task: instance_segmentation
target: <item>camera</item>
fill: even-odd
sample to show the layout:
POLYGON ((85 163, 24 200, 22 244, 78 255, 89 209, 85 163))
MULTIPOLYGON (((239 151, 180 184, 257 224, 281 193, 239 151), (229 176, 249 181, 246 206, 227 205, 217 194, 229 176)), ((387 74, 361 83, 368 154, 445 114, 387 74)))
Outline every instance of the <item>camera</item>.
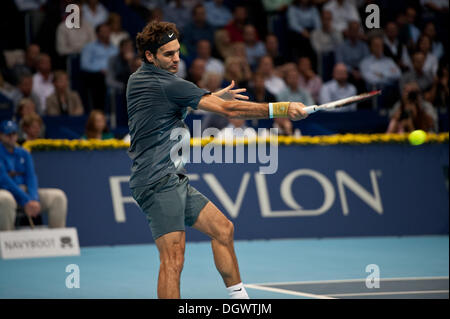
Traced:
POLYGON ((419 92, 415 90, 413 91, 412 91, 408 93, 407 98, 409 101, 413 102, 417 101, 417 100, 419 96, 419 92))

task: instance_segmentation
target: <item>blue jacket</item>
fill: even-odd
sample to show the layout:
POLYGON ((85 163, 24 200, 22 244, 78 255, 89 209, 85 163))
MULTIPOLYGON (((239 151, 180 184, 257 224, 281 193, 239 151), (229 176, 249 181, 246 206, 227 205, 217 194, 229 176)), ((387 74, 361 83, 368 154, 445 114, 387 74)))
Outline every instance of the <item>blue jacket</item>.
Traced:
POLYGON ((36 173, 35 173, 33 161, 30 153, 21 147, 15 147, 13 153, 8 152, 4 146, 0 142, 0 189, 4 189, 10 191, 20 206, 24 206, 29 200, 39 200, 38 191, 38 183, 36 173), (18 185, 26 185, 28 192, 24 192, 18 185))

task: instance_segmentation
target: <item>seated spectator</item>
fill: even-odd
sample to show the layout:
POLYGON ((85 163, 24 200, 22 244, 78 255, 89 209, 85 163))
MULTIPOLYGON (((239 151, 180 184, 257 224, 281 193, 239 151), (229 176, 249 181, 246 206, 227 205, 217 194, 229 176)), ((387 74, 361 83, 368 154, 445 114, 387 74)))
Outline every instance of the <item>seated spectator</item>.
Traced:
POLYGON ((332 29, 332 13, 327 10, 323 10, 321 14, 321 28, 314 29, 311 33, 311 44, 318 57, 318 67, 319 73, 324 81, 326 81, 330 79, 332 75, 332 70, 335 63, 335 49, 339 46, 342 41, 342 33, 332 29))
POLYGON ((409 64, 408 66, 409 60, 408 53, 407 49, 405 45, 399 41, 398 36, 398 28, 395 22, 390 21, 386 25, 384 29, 384 38, 383 36, 384 44, 384 50, 383 52, 385 56, 394 60, 394 61, 403 72, 407 71, 409 68, 409 64))
POLYGON ((253 70, 257 67, 259 60, 262 56, 266 55, 266 50, 263 42, 258 39, 256 28, 250 24, 245 25, 243 35, 246 53, 247 60, 252 70, 253 70))
POLYGON ((184 4, 184 0, 173 0, 175 1, 170 1, 164 5, 163 10, 163 14, 165 18, 165 21, 173 23, 177 25, 178 30, 182 33, 184 33, 185 28, 191 21, 191 15, 190 8, 184 4))
POLYGON ((433 83, 433 77, 430 73, 424 72, 425 55, 420 51, 416 51, 412 56, 412 61, 413 69, 403 74, 400 80, 400 85, 402 88, 405 83, 413 82, 417 82, 421 91, 424 92, 429 89, 433 83))
POLYGON ((226 26, 231 21, 233 17, 229 9, 223 4, 224 0, 212 0, 204 3, 206 11, 207 22, 215 28, 220 28, 226 26))
POLYGON ((82 13, 86 20, 94 29, 98 26, 106 22, 107 21, 109 12, 108 11, 98 0, 87 0, 87 2, 82 5, 82 13))
POLYGON ((418 40, 420 35, 420 31, 415 24, 416 22, 417 10, 413 7, 411 6, 406 8, 405 12, 407 24, 406 24, 409 35, 409 41, 411 41, 411 43, 417 43, 418 40))
POLYGON ((422 99, 419 87, 415 82, 405 83, 402 91, 401 100, 396 103, 390 113, 390 117, 391 119, 386 133, 405 133, 420 129, 429 132, 437 132, 437 128, 438 118, 437 113, 432 104, 422 99))
POLYGON ((151 10, 155 7, 153 6, 146 6, 142 4, 142 0, 127 0, 125 4, 141 18, 141 21, 144 25, 149 22, 149 21, 151 17, 151 10))
POLYGON ((282 78, 281 78, 275 74, 272 58, 268 55, 261 57, 258 68, 257 72, 261 73, 264 78, 265 87, 270 93, 276 96, 281 92, 286 89, 286 85, 282 78))
POLYGON ((233 54, 232 42, 231 41, 230 37, 227 30, 223 29, 220 29, 215 32, 214 39, 215 48, 216 52, 215 55, 219 58, 223 60, 226 60, 226 58, 233 54))
POLYGON ((44 212, 48 213, 48 226, 51 228, 60 228, 65 227, 66 223, 67 207, 67 197, 61 189, 39 188, 36 173, 34 167, 32 158, 29 152, 17 145, 18 131, 17 124, 12 121, 3 121, 0 125, 0 231, 12 231, 15 227, 16 211, 19 207, 24 209, 26 216, 35 217, 44 212))
POLYGON ((448 64, 446 65, 442 64, 438 69, 437 76, 434 80, 433 84, 430 90, 425 93, 426 99, 436 107, 440 113, 448 113, 448 109, 450 104, 449 95, 449 88, 448 84, 449 76, 448 64))
POLYGON ((312 60, 315 54, 314 53, 310 43, 310 33, 314 30, 320 28, 321 25, 319 12, 316 7, 312 5, 310 0, 296 0, 288 7, 287 14, 287 21, 289 33, 288 38, 291 49, 291 59, 296 60, 299 56, 304 55, 309 56, 312 60))
POLYGON ((24 75, 34 74, 37 69, 38 58, 40 54, 40 46, 36 44, 30 44, 26 50, 25 56, 25 60, 23 64, 15 64, 12 69, 12 73, 14 78, 13 86, 18 84, 20 78, 24 75))
MULTIPOLYGON (((201 125, 203 130, 207 128, 212 127, 219 129, 221 129, 228 124, 227 118, 220 115, 212 112, 208 112, 200 110, 193 111, 198 114, 204 114, 202 120, 201 125)), ((203 76, 200 82, 200 87, 207 90, 211 92, 215 92, 220 91, 223 79, 223 76, 217 73, 206 72, 203 76)))
POLYGON ((104 109, 106 92, 105 76, 108 65, 109 58, 118 54, 118 48, 110 43, 110 27, 106 24, 101 24, 96 28, 97 40, 86 45, 82 50, 80 66, 83 72, 82 76, 83 80, 83 95, 85 99, 85 107, 87 103, 88 109, 104 109))
POLYGON ((229 35, 231 42, 243 42, 244 40, 243 35, 244 27, 247 22, 248 15, 247 8, 242 5, 236 5, 233 10, 233 18, 225 27, 229 35))
POLYGON ((437 38, 436 28, 434 23, 431 21, 427 23, 426 24, 424 28, 423 33, 423 34, 429 37, 431 41, 432 45, 431 46, 431 53, 439 60, 441 59, 444 54, 444 47, 442 43, 437 38))
POLYGON ((438 66, 438 60, 431 51, 432 47, 431 46, 431 40, 427 35, 423 34, 419 38, 417 42, 416 50, 418 50, 422 52, 425 56, 425 60, 423 68, 424 73, 429 73, 435 76, 437 72, 438 66))
POLYGON ((28 98, 32 100, 36 106, 36 110, 40 108, 39 104, 40 100, 38 96, 32 91, 33 85, 33 76, 30 74, 24 74, 19 78, 19 82, 16 89, 15 87, 9 96, 13 102, 14 106, 14 111, 16 112, 20 101, 24 98, 28 98))
MULTIPOLYGON (((319 104, 322 104, 334 101, 348 97, 356 95, 357 92, 355 86, 347 82, 348 78, 347 67, 342 63, 337 63, 334 68, 333 73, 333 80, 328 82, 324 83, 320 91, 319 104)), ((357 104, 351 104, 350 105, 334 109, 329 111, 357 111, 357 104)))
POLYGON ((360 22, 361 20, 357 9, 353 2, 348 0, 331 0, 324 5, 323 9, 332 13, 332 28, 334 31, 342 34, 346 29, 350 21, 356 21, 360 22))
POLYGON ((84 18, 83 9, 80 12, 80 28, 67 28, 65 20, 61 21, 57 28, 56 33, 56 50, 59 55, 62 56, 74 54, 79 54, 82 50, 85 45, 96 40, 95 30, 93 26, 84 18))
POLYGON ((18 121, 27 115, 37 113, 36 109, 36 105, 32 99, 28 98, 22 98, 18 104, 17 110, 15 114, 15 117, 18 121))
POLYGON ((117 90, 122 94, 125 90, 128 79, 131 74, 131 64, 136 55, 134 50, 134 46, 132 40, 128 38, 121 40, 119 47, 119 51, 118 55, 113 56, 109 59, 108 66, 106 73, 106 82, 108 86, 117 90))
POLYGON ((249 96, 249 100, 252 101, 260 103, 269 102, 276 102, 276 97, 266 89, 265 84, 265 78, 263 74, 258 72, 255 72, 252 77, 252 80, 247 91, 247 95, 249 96))
POLYGON ((46 102, 47 97, 51 95, 54 91, 53 78, 51 62, 50 55, 42 53, 38 56, 37 69, 37 73, 33 75, 32 91, 39 99, 39 103, 37 107, 38 114, 45 114, 46 102))
POLYGON ((42 119, 38 114, 34 113, 30 113, 21 118, 20 123, 20 129, 23 139, 19 140, 19 144, 23 144, 24 142, 39 139, 45 138, 45 130, 44 123, 42 119))
POLYGON ((192 22, 186 26, 182 35, 182 42, 186 47, 187 51, 187 55, 191 57, 195 55, 197 42, 200 40, 205 39, 212 43, 214 40, 214 28, 207 22, 206 18, 206 14, 205 7, 201 4, 197 4, 192 10, 192 22))
POLYGON ((92 110, 90 113, 86 124, 85 133, 81 138, 86 140, 93 139, 103 140, 110 139, 114 138, 114 136, 109 130, 107 123, 106 118, 103 112, 99 110, 92 110))
POLYGON ((202 59, 198 58, 196 58, 191 64, 188 71, 187 80, 199 86, 203 76, 206 71, 206 61, 202 59))
POLYGON ((286 88, 279 92, 276 96, 278 101, 293 101, 300 102, 307 106, 315 104, 311 96, 307 91, 302 89, 299 85, 299 74, 298 70, 289 70, 285 76, 286 88))
POLYGON ((115 13, 110 13, 109 17, 107 22, 110 27, 111 32, 110 35, 110 41, 114 46, 119 47, 121 41, 125 39, 129 39, 130 37, 129 33, 122 28, 121 16, 119 14, 115 13))
POLYGON ((197 43, 197 58, 203 59, 206 63, 205 67, 205 71, 219 74, 223 77, 224 71, 224 65, 222 61, 211 56, 211 43, 207 40, 199 40, 197 43))
POLYGON ((312 68, 311 62, 308 57, 302 57, 298 59, 298 70, 300 74, 299 79, 299 87, 303 89, 309 93, 313 99, 313 100, 317 102, 322 84, 322 79, 316 74, 312 68))
POLYGON ((77 116, 84 114, 84 108, 80 97, 78 93, 70 89, 69 81, 67 73, 64 71, 55 71, 54 76, 53 83, 55 88, 55 92, 48 97, 46 101, 46 115, 51 116, 58 116, 62 115, 77 116))
POLYGON ((317 54, 326 54, 334 51, 336 47, 340 45, 342 41, 342 34, 332 28, 332 12, 327 10, 323 10, 321 14, 321 28, 314 29, 311 33, 311 44, 313 48, 317 54))
POLYGON ((362 92, 366 91, 365 84, 358 66, 364 58, 370 55, 369 49, 366 43, 360 39, 360 23, 356 21, 349 21, 347 32, 346 31, 347 37, 342 44, 337 47, 335 59, 337 63, 343 63, 346 65, 349 75, 349 81, 357 87, 358 92, 362 92))
POLYGON ((224 80, 221 87, 227 87, 234 79, 235 83, 235 88, 244 88, 248 87, 248 82, 251 77, 251 71, 246 59, 238 56, 232 56, 227 58, 225 62, 225 67, 224 80))
POLYGON ((379 36, 374 36, 370 41, 370 45, 371 55, 370 55, 362 60, 359 68, 366 83, 372 86, 386 85, 398 80, 401 76, 401 72, 399 68, 392 59, 384 56, 383 51, 383 39, 379 36))
POLYGON ((284 56, 280 53, 279 46, 278 38, 273 34, 268 34, 265 40, 265 44, 266 54, 270 56, 272 59, 275 67, 279 67, 287 62, 284 56))

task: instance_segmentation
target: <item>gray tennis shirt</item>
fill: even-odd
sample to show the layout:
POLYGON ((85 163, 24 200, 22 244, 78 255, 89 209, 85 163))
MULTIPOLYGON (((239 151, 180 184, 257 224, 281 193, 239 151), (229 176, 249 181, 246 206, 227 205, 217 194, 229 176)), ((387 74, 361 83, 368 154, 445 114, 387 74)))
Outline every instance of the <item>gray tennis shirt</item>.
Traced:
POLYGON ((128 153, 133 162, 131 171, 130 188, 153 184, 166 175, 172 173, 184 173, 184 167, 176 168, 170 157, 170 150, 179 141, 170 139, 171 131, 176 128, 187 128, 184 122, 187 112, 187 106, 196 109, 200 100, 208 91, 201 89, 191 82, 185 80, 167 71, 145 62, 137 71, 131 75, 128 81, 126 96, 127 100, 128 123, 131 140, 131 144, 128 153))

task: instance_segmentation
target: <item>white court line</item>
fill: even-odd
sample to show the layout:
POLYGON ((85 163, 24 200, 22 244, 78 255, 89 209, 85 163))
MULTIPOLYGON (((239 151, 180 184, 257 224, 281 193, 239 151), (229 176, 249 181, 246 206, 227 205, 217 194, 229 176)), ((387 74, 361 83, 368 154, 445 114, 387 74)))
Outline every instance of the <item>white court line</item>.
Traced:
MULTIPOLYGON (((253 285, 283 285, 306 284, 318 284, 335 283, 358 282, 365 282, 366 278, 362 279, 352 279, 334 280, 330 280, 308 281, 299 281, 277 282, 272 282, 256 283, 251 284, 253 285)), ((432 280, 449 279, 449 276, 438 276, 434 277, 411 277, 385 278, 381 277, 380 280, 381 282, 386 281, 403 281, 426 280, 432 280)))
POLYGON ((244 284, 245 287, 255 289, 262 290, 279 293, 292 295, 305 297, 319 299, 335 299, 335 298, 323 295, 318 295, 289 290, 284 289, 276 288, 261 286, 254 284, 244 284))
POLYGON ((383 292, 363 293, 354 293, 336 294, 332 294, 328 296, 336 297, 357 296, 371 296, 382 295, 386 295, 415 294, 421 294, 442 293, 449 293, 449 290, 428 290, 424 291, 405 291, 387 292, 383 292))

